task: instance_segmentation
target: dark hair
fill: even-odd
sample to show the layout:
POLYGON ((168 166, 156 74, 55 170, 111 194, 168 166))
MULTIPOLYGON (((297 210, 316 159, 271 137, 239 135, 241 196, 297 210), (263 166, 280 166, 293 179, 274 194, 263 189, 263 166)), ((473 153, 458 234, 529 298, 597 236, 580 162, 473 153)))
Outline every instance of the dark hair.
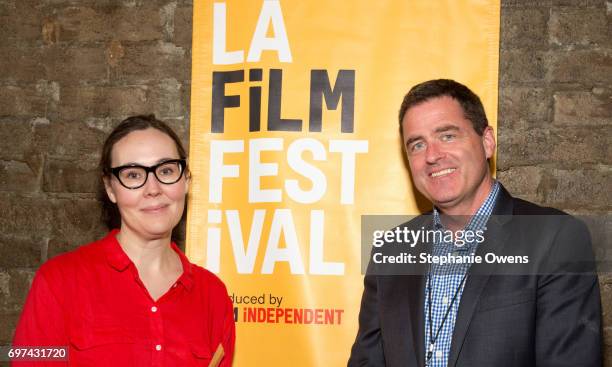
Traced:
POLYGON ((452 98, 458 102, 462 108, 465 118, 471 122, 473 127, 477 134, 482 136, 485 129, 488 125, 488 121, 480 98, 466 86, 453 80, 447 79, 436 79, 427 81, 416 85, 406 94, 400 107, 399 116, 400 132, 402 129, 402 121, 408 109, 422 103, 432 99, 447 96, 452 98))
MULTIPOLYGON (((174 142, 180 158, 185 160, 187 155, 179 137, 166 123, 156 118, 152 113, 151 115, 141 115, 129 117, 118 124, 107 137, 103 146, 99 164, 99 169, 103 178, 110 178, 111 172, 111 155, 114 145, 120 140, 132 132, 152 128, 156 129, 169 136, 174 142)), ((102 181, 100 181, 100 187, 98 197, 102 204, 102 218, 109 229, 119 228, 121 223, 121 218, 117 206, 108 197, 102 181)), ((186 169, 185 175, 190 174, 186 169)))

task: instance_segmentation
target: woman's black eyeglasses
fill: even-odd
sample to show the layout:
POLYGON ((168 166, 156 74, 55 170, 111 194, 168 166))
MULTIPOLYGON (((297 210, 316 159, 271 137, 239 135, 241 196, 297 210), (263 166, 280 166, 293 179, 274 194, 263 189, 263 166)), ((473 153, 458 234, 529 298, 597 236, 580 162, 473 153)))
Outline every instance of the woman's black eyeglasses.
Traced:
POLYGON ((163 184, 173 184, 179 181, 185 170, 186 166, 186 159, 174 159, 161 162, 153 166, 148 167, 139 165, 127 165, 111 168, 110 171, 119 181, 121 185, 129 189, 137 189, 145 185, 149 175, 149 172, 152 172, 158 181, 163 184))

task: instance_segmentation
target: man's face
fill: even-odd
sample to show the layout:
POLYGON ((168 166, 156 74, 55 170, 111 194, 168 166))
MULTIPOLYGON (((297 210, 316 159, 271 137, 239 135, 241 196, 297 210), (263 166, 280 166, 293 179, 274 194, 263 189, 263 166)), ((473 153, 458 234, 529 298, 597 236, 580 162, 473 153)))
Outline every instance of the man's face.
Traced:
POLYGON ((474 129, 471 122, 464 117, 463 109, 458 102, 450 97, 442 96, 424 102, 410 108, 406 113, 402 121, 404 144, 415 186, 419 191, 446 214, 465 215, 472 215, 487 197, 492 184, 492 179, 488 171, 487 159, 491 157, 495 149, 495 140, 492 128, 488 126, 480 137, 474 129))

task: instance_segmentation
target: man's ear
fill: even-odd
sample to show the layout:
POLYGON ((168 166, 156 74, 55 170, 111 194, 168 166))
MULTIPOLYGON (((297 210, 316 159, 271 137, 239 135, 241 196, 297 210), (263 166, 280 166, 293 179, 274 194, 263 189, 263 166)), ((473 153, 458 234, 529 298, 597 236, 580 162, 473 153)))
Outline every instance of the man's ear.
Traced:
POLYGON ((106 176, 104 176, 103 179, 103 181, 106 193, 110 201, 116 204, 116 197, 113 189, 110 182, 110 177, 106 176))
POLYGON ((495 136, 493 128, 491 126, 487 126, 484 130, 482 136, 483 145, 486 157, 488 159, 492 157, 495 151, 496 145, 495 136))

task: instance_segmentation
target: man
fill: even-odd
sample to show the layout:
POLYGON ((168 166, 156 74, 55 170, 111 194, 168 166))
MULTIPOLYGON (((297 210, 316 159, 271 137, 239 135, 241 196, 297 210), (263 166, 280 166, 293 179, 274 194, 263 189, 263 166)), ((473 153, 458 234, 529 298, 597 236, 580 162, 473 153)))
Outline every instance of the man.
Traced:
POLYGON ((588 232, 581 222, 561 212, 514 198, 490 174, 488 160, 493 154, 496 146, 494 133, 488 122, 480 99, 464 85, 451 80, 431 80, 413 87, 405 97, 400 110, 400 127, 414 185, 435 206, 432 215, 418 217, 402 226, 416 230, 430 228, 439 231, 484 233, 484 241, 473 240, 465 242, 438 238, 418 244, 430 255, 465 255, 493 259, 513 257, 519 264, 506 265, 500 263, 442 264, 430 261, 417 272, 402 273, 397 267, 379 271, 382 267, 371 262, 364 280, 364 290, 359 318, 359 328, 348 366, 433 366, 438 367, 539 366, 601 366, 601 311, 599 290, 588 232))

